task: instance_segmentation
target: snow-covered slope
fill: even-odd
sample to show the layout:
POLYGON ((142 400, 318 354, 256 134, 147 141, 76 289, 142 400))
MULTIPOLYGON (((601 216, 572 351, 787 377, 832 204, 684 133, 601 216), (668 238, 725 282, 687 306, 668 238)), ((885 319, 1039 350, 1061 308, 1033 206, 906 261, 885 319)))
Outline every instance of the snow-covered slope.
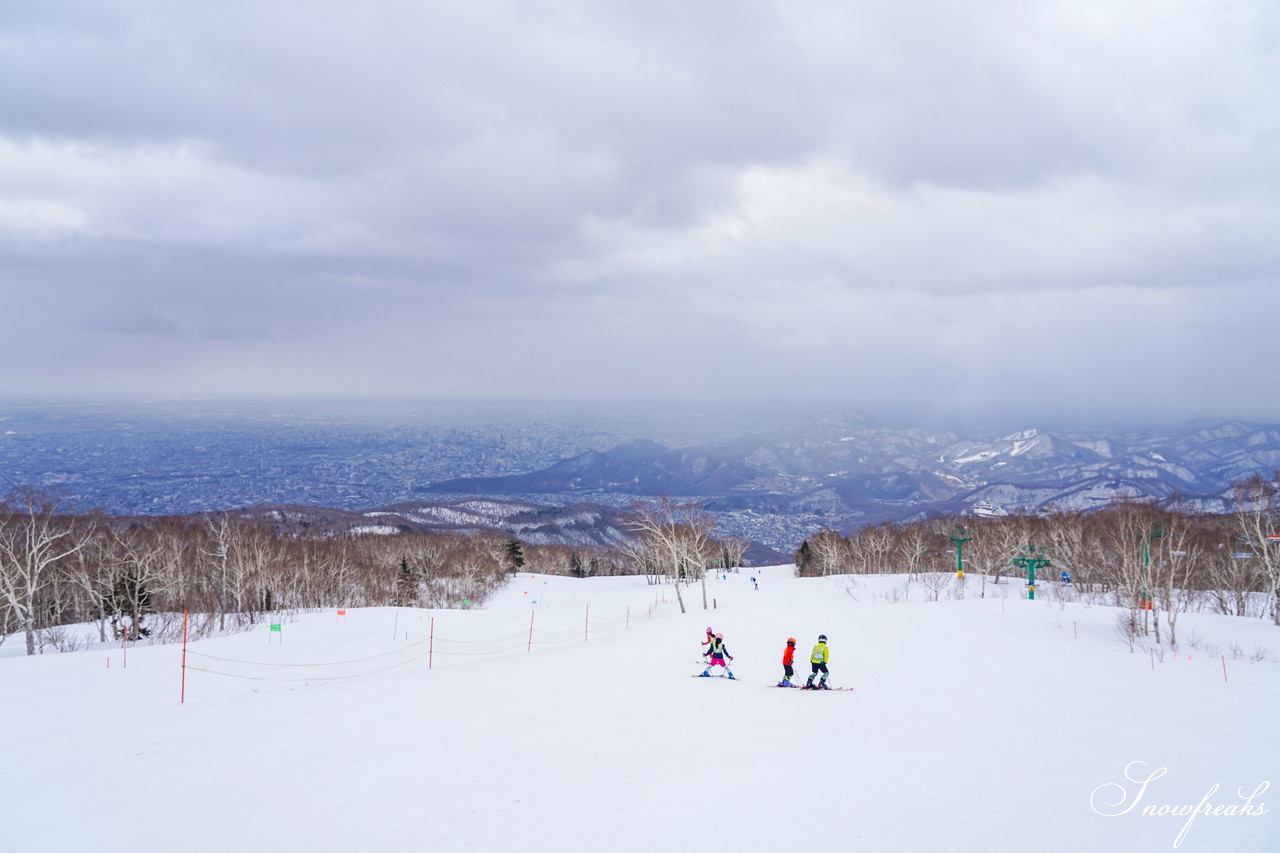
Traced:
MULTIPOLYGON (((0 851, 23 853, 269 850, 358 851, 1140 851, 1171 850, 1188 817, 1141 815, 1145 807, 1200 805, 1236 807, 1280 770, 1280 735, 1270 721, 1280 703, 1280 630, 1255 620, 1185 614, 1181 652, 1131 650, 1114 635, 1115 610, 1055 601, 1050 586, 1032 603, 1017 584, 995 587, 970 577, 960 601, 953 586, 934 603, 926 589, 900 577, 797 579, 782 567, 740 573, 708 582, 706 612, 697 586, 683 591, 690 613, 679 614, 671 586, 649 586, 640 578, 575 579, 521 575, 482 611, 357 610, 309 614, 191 645, 181 705, 181 649, 146 645, 103 648, 26 659, 15 640, 0 646, 0 851), (832 681, 854 691, 822 693, 775 689, 785 639, 797 637, 802 659, 820 632, 830 637, 832 681), (707 624, 724 633, 738 680, 698 679, 700 642, 707 624), (1144 791, 1131 780, 1163 771, 1144 791)), ((1249 806, 1265 815, 1198 815, 1181 841, 1180 851, 1273 851, 1280 836, 1274 790, 1262 791, 1249 806)))

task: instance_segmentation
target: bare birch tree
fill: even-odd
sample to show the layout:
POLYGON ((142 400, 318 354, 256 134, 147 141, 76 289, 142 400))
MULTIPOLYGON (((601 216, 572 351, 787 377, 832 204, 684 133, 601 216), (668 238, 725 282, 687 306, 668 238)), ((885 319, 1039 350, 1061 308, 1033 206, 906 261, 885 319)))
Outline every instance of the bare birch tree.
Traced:
POLYGON ((639 501, 633 503, 631 516, 627 524, 632 536, 641 542, 631 547, 634 554, 645 561, 653 560, 656 566, 674 578, 678 604, 682 613, 687 612, 680 585, 699 577, 703 585, 704 609, 707 609, 705 575, 714 520, 696 504, 678 504, 663 495, 655 504, 639 501))
POLYGON ((74 536, 75 530, 70 520, 58 514, 57 500, 50 493, 23 487, 9 496, 0 505, 0 594, 14 615, 14 619, 24 634, 27 655, 36 654, 37 604, 41 593, 51 580, 51 569, 61 560, 78 552, 89 543, 87 535, 74 536))
POLYGON ((809 572, 824 576, 842 572, 848 552, 848 542, 837 532, 828 528, 822 528, 814 533, 806 540, 809 544, 809 572))
POLYGON ((1280 470, 1276 470, 1268 481, 1259 474, 1236 484, 1233 490, 1236 522, 1243 542, 1247 545, 1266 591, 1267 608, 1275 625, 1280 625, 1280 470))
POLYGON ((211 547, 203 552, 204 556, 209 557, 212 561, 217 599, 220 631, 225 630, 225 621, 228 607, 227 590, 231 554, 236 536, 236 524, 226 513, 206 518, 206 528, 212 540, 211 547))

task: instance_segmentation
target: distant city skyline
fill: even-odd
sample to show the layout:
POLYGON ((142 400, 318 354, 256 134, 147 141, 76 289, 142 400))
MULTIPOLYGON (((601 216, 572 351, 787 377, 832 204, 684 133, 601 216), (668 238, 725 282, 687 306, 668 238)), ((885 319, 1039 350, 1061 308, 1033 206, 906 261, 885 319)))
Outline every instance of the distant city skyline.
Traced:
POLYGON ((73 1, 0 10, 0 140, 0 399, 228 397, 735 401, 852 409, 882 415, 964 421, 1154 423, 1213 417, 1280 423, 1280 396, 1272 392, 1280 298, 1280 6, 1260 0, 1230 4, 931 2, 629 4, 602 2, 440 4, 294 2, 209 5, 73 1))

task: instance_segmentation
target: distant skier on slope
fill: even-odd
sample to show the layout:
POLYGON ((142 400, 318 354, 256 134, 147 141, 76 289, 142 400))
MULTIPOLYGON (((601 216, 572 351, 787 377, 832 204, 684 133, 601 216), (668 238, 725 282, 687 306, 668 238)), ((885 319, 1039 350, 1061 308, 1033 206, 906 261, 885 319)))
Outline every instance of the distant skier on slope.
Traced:
POLYGON ((812 672, 807 680, 806 689, 828 689, 827 681, 829 673, 827 665, 830 654, 827 644, 827 636, 823 634, 818 637, 818 642, 812 650, 810 660, 812 668, 812 672), (814 679, 821 672, 822 674, 818 684, 814 686, 814 679))
POLYGON ((798 687, 799 685, 792 683, 791 679, 794 675, 794 666, 793 666, 796 643, 795 638, 788 638, 785 647, 782 658, 782 663, 784 667, 784 676, 777 686, 782 687, 798 687))
POLYGON ((706 670, 700 675, 704 677, 710 677, 710 669, 719 666, 724 668, 728 678, 733 679, 734 677, 725 659, 732 662, 733 658, 729 653, 723 641, 724 635, 718 632, 713 639, 711 645, 708 650, 703 652, 703 656, 709 656, 709 663, 706 670))
POLYGON ((708 626, 706 630, 706 639, 700 645, 707 646, 712 644, 715 638, 715 636, 712 627, 708 626))

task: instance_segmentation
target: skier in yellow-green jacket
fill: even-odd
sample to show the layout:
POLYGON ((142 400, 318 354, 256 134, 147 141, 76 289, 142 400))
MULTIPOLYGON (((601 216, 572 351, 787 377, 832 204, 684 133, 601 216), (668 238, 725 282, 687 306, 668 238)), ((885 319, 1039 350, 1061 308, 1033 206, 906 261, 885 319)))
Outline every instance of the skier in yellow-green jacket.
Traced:
POLYGON ((829 689, 827 682, 829 673, 827 666, 830 656, 826 634, 818 636, 818 642, 813 648, 810 658, 812 672, 806 683, 806 689, 829 689), (821 672, 821 678, 816 686, 814 680, 821 672))

